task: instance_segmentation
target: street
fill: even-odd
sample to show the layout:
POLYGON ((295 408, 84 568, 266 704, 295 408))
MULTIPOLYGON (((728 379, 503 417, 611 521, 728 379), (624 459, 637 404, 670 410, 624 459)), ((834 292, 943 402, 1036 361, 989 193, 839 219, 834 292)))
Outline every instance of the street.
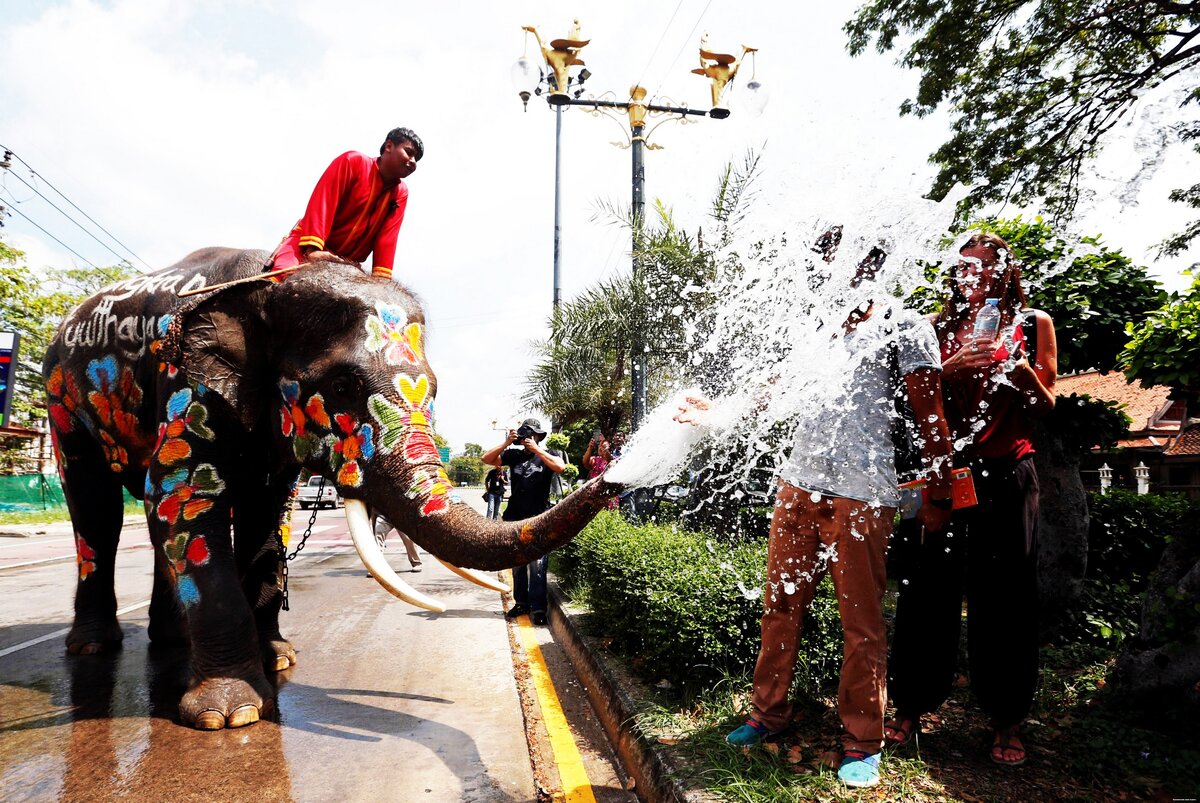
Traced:
MULTIPOLYGON (((283 631, 297 649, 298 666, 274 675, 279 710, 268 719, 243 729, 203 732, 179 725, 175 709, 187 679, 186 652, 151 648, 146 633, 152 559, 146 528, 127 521, 117 565, 118 610, 125 636, 124 649, 110 656, 67 656, 62 640, 71 621, 75 568, 70 527, 45 526, 45 534, 27 538, 0 537, 0 795, 5 800, 259 800, 534 801, 556 794, 568 800, 632 800, 578 684, 547 629, 504 622, 502 596, 459 579, 426 554, 422 573, 413 573, 394 534, 387 547, 390 563, 416 588, 447 603, 448 611, 437 615, 410 607, 383 592, 362 566, 351 545, 341 511, 321 511, 306 546, 290 568, 290 611, 282 613, 283 631), (539 666, 547 669, 546 683, 538 683, 539 666), (563 715, 567 726, 553 725, 563 715)), ((308 513, 296 511, 295 538, 302 532, 308 513)))

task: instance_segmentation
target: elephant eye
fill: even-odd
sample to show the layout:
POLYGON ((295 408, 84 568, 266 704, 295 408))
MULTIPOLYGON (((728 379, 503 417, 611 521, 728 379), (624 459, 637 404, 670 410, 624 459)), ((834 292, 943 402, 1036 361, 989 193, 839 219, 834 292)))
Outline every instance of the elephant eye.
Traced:
POLYGON ((345 397, 352 397, 356 396, 360 383, 358 379, 352 375, 347 375, 343 374, 332 379, 331 388, 334 394, 345 397))

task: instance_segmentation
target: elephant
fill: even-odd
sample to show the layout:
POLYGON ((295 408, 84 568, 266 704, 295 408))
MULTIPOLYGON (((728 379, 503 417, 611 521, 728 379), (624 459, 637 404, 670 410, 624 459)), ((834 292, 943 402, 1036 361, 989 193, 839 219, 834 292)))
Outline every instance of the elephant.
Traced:
POLYGON ((279 631, 292 498, 302 468, 327 478, 343 498, 352 540, 366 568, 388 591, 418 606, 443 611, 441 604, 411 588, 388 566, 371 530, 368 509, 377 512, 462 576, 502 589, 475 570, 497 570, 531 561, 570 540, 620 487, 595 480, 536 518, 510 523, 486 519, 460 500, 445 473, 432 437, 432 405, 438 383, 425 355, 425 314, 413 295, 396 281, 367 275, 352 265, 315 261, 282 280, 259 280, 265 252, 207 247, 168 268, 112 284, 80 304, 60 325, 44 359, 51 437, 75 534, 78 568, 74 620, 65 642, 70 653, 91 654, 120 647, 122 633, 116 617, 113 564, 123 519, 122 487, 144 503, 156 563, 147 629, 152 642, 190 646, 191 679, 178 707, 183 722, 204 730, 255 723, 274 703, 266 674, 295 664, 296 652, 279 631), (183 299, 180 294, 240 279, 239 284, 183 299))

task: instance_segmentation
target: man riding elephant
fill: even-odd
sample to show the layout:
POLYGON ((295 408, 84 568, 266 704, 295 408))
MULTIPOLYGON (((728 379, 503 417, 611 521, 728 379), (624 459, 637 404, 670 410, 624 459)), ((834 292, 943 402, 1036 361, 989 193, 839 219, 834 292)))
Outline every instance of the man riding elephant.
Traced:
POLYGON ((266 265, 276 271, 294 268, 311 261, 334 260, 359 264, 372 254, 372 274, 385 277, 392 276, 398 234, 406 209, 409 193, 404 180, 414 172, 424 153, 422 140, 409 128, 396 128, 387 133, 377 159, 356 151, 344 152, 328 166, 313 191, 304 215, 279 245, 266 265))

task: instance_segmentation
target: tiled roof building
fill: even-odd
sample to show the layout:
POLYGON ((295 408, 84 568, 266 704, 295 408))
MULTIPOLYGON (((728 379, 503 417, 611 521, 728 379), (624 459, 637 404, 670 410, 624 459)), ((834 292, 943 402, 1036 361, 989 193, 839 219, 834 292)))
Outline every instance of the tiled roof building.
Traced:
POLYGON ((1200 496, 1200 422, 1189 418, 1185 402, 1170 399, 1170 388, 1163 386, 1144 388, 1139 384, 1128 382, 1124 374, 1118 371, 1102 374, 1094 371, 1058 377, 1055 390, 1059 396, 1084 395, 1097 399, 1117 402, 1131 419, 1129 435, 1118 442, 1116 450, 1102 453, 1097 450, 1083 460, 1083 474, 1087 485, 1098 485, 1098 469, 1102 464, 1114 469, 1114 479, 1117 486, 1136 487, 1132 469, 1140 463, 1150 468, 1152 491, 1183 491, 1193 496, 1200 496))

